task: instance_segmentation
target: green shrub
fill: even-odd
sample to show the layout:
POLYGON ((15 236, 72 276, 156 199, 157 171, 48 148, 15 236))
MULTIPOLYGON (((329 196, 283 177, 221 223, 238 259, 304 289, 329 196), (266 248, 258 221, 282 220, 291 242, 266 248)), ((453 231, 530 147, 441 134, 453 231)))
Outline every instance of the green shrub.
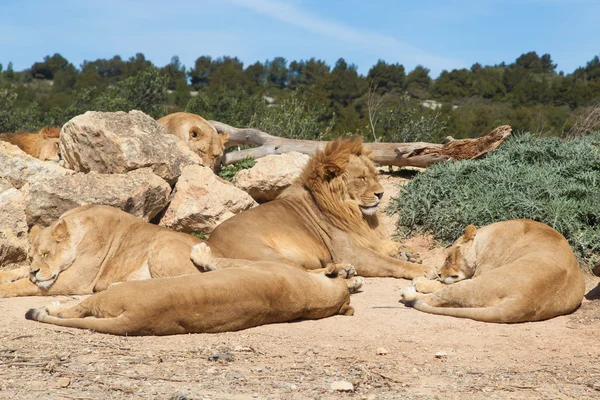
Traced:
POLYGON ((442 163, 427 169, 400 190, 399 196, 390 203, 388 212, 399 211, 398 232, 404 235, 419 232, 431 232, 440 240, 451 242, 461 235, 468 224, 482 226, 499 221, 522 218, 527 218, 543 222, 555 228, 567 238, 580 260, 589 264, 600 257, 600 133, 591 135, 571 140, 562 140, 555 138, 539 138, 529 134, 514 136, 484 159, 442 163))
POLYGON ((247 169, 252 167, 256 164, 255 160, 251 158, 247 158, 237 163, 225 166, 219 171, 219 175, 221 178, 231 182, 236 174, 238 172, 244 169, 247 169))
POLYGON ((30 103, 27 107, 21 108, 17 107, 18 95, 15 93, 6 89, 0 89, 0 133, 13 132, 24 130, 29 130, 33 131, 40 128, 40 112, 36 102, 30 103))

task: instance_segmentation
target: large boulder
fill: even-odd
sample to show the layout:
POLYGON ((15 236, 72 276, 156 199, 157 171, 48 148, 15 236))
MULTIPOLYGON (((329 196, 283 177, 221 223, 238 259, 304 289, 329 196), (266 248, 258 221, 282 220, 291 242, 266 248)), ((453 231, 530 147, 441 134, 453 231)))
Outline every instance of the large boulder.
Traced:
POLYGON ((299 176, 310 157, 304 154, 296 152, 291 152, 280 155, 271 155, 258 159, 255 165, 251 168, 239 171, 234 178, 234 184, 239 188, 250 194, 257 202, 261 203, 273 200, 299 176))
POLYGON ((32 177, 43 175, 44 176, 62 177, 74 173, 73 171, 60 167, 57 163, 42 161, 27 154, 18 147, 6 142, 0 141, 0 176, 8 181, 15 188, 20 189, 32 177))
POLYGON ((26 203, 27 224, 32 225, 38 225, 47 226, 65 212, 76 207, 89 204, 101 204, 116 207, 136 216, 148 221, 158 214, 167 205, 171 189, 168 183, 153 173, 150 168, 136 170, 122 174, 100 174, 93 172, 87 174, 79 173, 72 175, 61 177, 42 175, 30 178, 30 182, 23 187, 26 203))
POLYGON ((257 205, 255 201, 248 194, 215 175, 210 168, 201 166, 187 166, 184 170, 175 187, 171 202, 165 214, 160 221, 160 225, 179 231, 191 233, 195 232, 209 234, 216 226, 234 215, 257 205))
POLYGON ((121 173, 148 167, 156 174, 173 185, 186 165, 202 165, 200 157, 191 151, 184 142, 172 135, 166 135, 164 129, 151 117, 140 111, 120 112, 99 112, 89 111, 70 120, 63 126, 60 137, 60 148, 66 167, 80 172, 121 173))
POLYGON ((27 255, 29 251, 28 230, 25 211, 25 203, 23 194, 9 183, 6 179, 0 178, 0 270, 12 269, 21 266, 27 262, 27 255))

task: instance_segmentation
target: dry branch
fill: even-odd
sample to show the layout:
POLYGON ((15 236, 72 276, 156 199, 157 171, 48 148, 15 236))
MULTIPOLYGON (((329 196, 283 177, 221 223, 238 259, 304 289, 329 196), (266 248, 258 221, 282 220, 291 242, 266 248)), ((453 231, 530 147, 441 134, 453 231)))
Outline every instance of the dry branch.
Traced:
MULTIPOLYGON (((493 150, 511 134, 511 127, 507 125, 497 127, 488 135, 475 139, 451 139, 447 144, 439 144, 422 142, 406 143, 366 143, 365 145, 372 150, 374 162, 381 165, 426 167, 437 162, 453 159, 468 159, 477 158, 493 150)), ((256 129, 246 128, 238 128, 216 121, 208 121, 220 132, 226 132, 231 136, 226 145, 227 148, 239 145, 251 145, 259 147, 227 153, 223 156, 223 164, 227 165, 235 163, 247 158, 259 158, 273 154, 281 154, 294 151, 310 155, 323 148, 327 142, 306 140, 297 140, 277 137, 256 129)))

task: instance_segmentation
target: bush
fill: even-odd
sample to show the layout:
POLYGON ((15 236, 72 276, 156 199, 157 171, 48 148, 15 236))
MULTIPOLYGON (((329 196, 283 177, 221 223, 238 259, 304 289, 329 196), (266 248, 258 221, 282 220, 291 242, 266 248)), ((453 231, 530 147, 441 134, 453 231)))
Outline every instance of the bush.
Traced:
POLYGON ((221 178, 231 182, 237 173, 242 170, 252 168, 256 164, 255 160, 251 158, 247 158, 237 163, 225 166, 219 171, 219 175, 221 178))
POLYGON ((40 114, 38 106, 35 102, 31 103, 27 107, 21 108, 17 107, 18 94, 17 94, 6 89, 0 89, 0 133, 10 133, 22 130, 29 130, 33 131, 40 128, 40 114))
POLYGON ((522 218, 528 218, 545 223, 561 232, 568 240, 579 259, 588 264, 598 260, 600 253, 600 133, 571 140, 562 140, 555 138, 539 138, 529 134, 511 137, 500 148, 481 160, 470 160, 438 164, 426 170, 401 189, 398 197, 391 200, 388 212, 399 212, 398 230, 400 234, 411 234, 417 232, 431 232, 439 239, 450 242, 460 236, 468 224, 483 226, 494 222, 522 218))

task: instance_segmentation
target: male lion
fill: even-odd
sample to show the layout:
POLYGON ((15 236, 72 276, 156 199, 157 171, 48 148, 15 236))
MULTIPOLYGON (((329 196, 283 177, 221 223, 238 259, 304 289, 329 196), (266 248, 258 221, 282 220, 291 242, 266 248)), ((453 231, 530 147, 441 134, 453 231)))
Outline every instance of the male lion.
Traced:
POLYGON ((129 280, 176 276, 200 272, 189 258, 191 248, 202 241, 192 236, 147 223, 127 213, 112 207, 99 205, 89 205, 76 208, 65 213, 54 223, 41 231, 33 238, 31 251, 32 257, 31 266, 8 271, 0 272, 0 297, 10 297, 40 295, 75 294, 87 294, 104 290, 112 284, 129 280))
POLYGON ((167 134, 171 134, 176 136, 187 144, 189 148, 201 157, 203 164, 210 167, 214 170, 218 170, 220 167, 221 158, 223 154, 225 144, 230 136, 226 133, 218 134, 215 128, 211 125, 203 118, 195 114, 183 112, 177 112, 159 119, 157 122, 164 127, 167 134))
POLYGON ((354 266, 358 275, 405 278, 436 275, 434 268, 392 258, 399 253, 400 244, 387 239, 380 229, 377 214, 379 202, 383 194, 383 188, 380 184, 368 150, 363 147, 361 138, 335 140, 327 144, 323 151, 319 151, 311 158, 298 179, 275 200, 238 214, 218 226, 211 234, 208 243, 228 258, 273 261, 307 269, 319 269, 331 264, 350 263, 354 266))
POLYGON ((60 161, 59 137, 60 133, 60 128, 54 127, 45 127, 37 133, 18 133, 0 134, 0 141, 5 141, 17 146, 26 153, 43 161, 51 161, 56 162, 60 161))
MULTIPOLYGON (((301 318, 312 319, 324 318, 335 314, 352 315, 355 310, 349 305, 350 299, 345 280, 327 277, 323 274, 311 274, 296 268, 271 262, 247 262, 246 266, 193 275, 122 283, 92 296, 72 308, 62 308, 59 304, 40 309, 29 309, 25 318, 55 325, 86 329, 117 335, 164 335, 188 333, 211 333, 239 330, 269 323, 283 322, 301 318)), ((195 249, 204 251, 201 264, 211 264, 209 248, 202 246, 195 249)), ((200 257, 197 250, 195 256, 200 257)))
POLYGON ((543 320, 571 312, 580 305, 585 291, 584 279, 576 258, 567 241, 559 232, 544 224, 529 220, 512 220, 491 224, 478 230, 472 225, 468 226, 463 236, 458 239, 449 250, 447 258, 439 274, 440 281, 415 280, 414 287, 402 288, 400 301, 421 311, 434 314, 473 319, 484 322, 511 323, 543 320), (431 294, 416 294, 420 292, 431 294))

